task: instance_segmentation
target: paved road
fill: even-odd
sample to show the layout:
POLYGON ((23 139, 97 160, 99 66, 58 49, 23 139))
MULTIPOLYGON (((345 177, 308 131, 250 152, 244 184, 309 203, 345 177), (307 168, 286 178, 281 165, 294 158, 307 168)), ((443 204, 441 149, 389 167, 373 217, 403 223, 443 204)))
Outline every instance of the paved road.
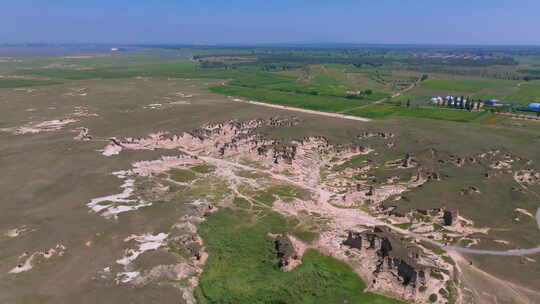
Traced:
MULTIPOLYGON (((516 249, 504 251, 482 250, 466 248, 453 246, 443 246, 442 248, 449 251, 453 251, 465 253, 476 254, 496 255, 503 256, 511 256, 528 255, 538 253, 540 253, 540 246, 534 248, 524 249, 516 249)), ((540 230, 540 208, 538 208, 536 215, 537 225, 540 230)))
POLYGON ((351 120, 362 121, 364 122, 371 121, 371 119, 367 118, 337 113, 319 111, 299 108, 287 106, 278 105, 274 104, 261 102, 257 101, 247 101, 240 99, 235 99, 232 101, 242 102, 250 104, 262 106, 279 109, 284 110, 300 112, 310 114, 325 116, 336 118, 346 119, 351 120))

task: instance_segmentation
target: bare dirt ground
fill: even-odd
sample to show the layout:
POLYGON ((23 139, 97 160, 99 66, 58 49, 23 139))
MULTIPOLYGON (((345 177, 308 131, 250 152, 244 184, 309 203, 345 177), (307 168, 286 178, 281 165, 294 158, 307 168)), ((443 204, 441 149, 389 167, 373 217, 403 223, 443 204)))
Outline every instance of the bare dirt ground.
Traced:
POLYGON ((526 288, 498 278, 472 265, 458 253, 450 253, 450 255, 456 263, 459 275, 463 281, 465 286, 470 286, 462 291, 462 298, 465 302, 469 301, 482 304, 495 303, 520 303, 535 304, 540 296, 540 292, 526 288))

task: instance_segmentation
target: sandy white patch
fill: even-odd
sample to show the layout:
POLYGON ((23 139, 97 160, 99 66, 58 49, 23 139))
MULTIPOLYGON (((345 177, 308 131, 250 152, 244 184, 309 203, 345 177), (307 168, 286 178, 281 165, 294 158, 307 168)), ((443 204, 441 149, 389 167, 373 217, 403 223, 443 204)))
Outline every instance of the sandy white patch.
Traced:
POLYGON ((23 227, 20 227, 8 230, 5 234, 7 237, 11 238, 15 238, 25 233, 33 231, 34 230, 30 230, 28 227, 24 226, 21 226, 23 227))
POLYGON ((519 212, 519 213, 532 217, 530 218, 534 218, 534 215, 528 211, 524 209, 518 208, 514 209, 515 212, 519 212))
POLYGON ((0 129, 0 131, 8 132, 16 135, 29 134, 34 134, 44 132, 50 132, 59 130, 63 129, 66 125, 80 121, 77 119, 69 118, 67 119, 53 120, 49 121, 45 121, 38 123, 32 123, 25 126, 13 128, 6 128, 0 129))
POLYGON ((122 272, 118 273, 115 280, 117 284, 122 283, 126 283, 130 282, 136 278, 140 275, 140 272, 136 271, 132 271, 134 272, 122 272))
POLYGON ((187 94, 182 92, 179 92, 175 93, 175 97, 176 96, 184 98, 189 98, 193 97, 193 94, 187 94))
POLYGON ((179 100, 180 101, 170 102, 169 105, 187 105, 191 104, 191 103, 187 101, 179 100))
MULTIPOLYGON (((120 193, 93 199, 87 204, 94 212, 99 213, 103 216, 107 217, 112 216, 116 217, 120 213, 139 209, 151 205, 151 203, 138 199, 130 199, 134 192, 135 179, 126 179, 120 187, 124 190, 120 193)), ((119 171, 112 174, 122 179, 126 178, 126 171, 119 171)))
POLYGON ((104 148, 98 151, 102 153, 102 155, 106 156, 110 156, 117 155, 123 150, 122 146, 119 145, 114 143, 111 143, 104 148))
POLYGON ((162 108, 163 104, 157 103, 153 103, 155 104, 149 104, 145 106, 144 107, 144 108, 149 109, 158 109, 162 108))
POLYGON ((45 251, 39 251, 34 253, 30 255, 28 253, 24 253, 18 258, 25 261, 20 263, 15 267, 9 271, 9 273, 16 274, 28 271, 32 269, 35 263, 35 260, 40 257, 48 260, 49 259, 55 256, 63 256, 66 250, 65 246, 61 244, 57 244, 56 246, 45 251))
POLYGON ((160 233, 156 235, 149 234, 139 235, 132 235, 126 238, 124 242, 134 241, 139 244, 138 249, 127 249, 125 253, 124 257, 116 261, 117 263, 125 266, 129 264, 135 260, 143 253, 147 251, 155 250, 165 245, 168 234, 164 233, 160 233))

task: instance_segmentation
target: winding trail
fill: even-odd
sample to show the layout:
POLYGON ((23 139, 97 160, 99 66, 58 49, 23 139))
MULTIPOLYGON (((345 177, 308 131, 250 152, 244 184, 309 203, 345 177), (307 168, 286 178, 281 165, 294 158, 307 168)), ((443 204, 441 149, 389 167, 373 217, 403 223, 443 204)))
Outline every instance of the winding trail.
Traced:
POLYGON ((360 106, 345 110, 338 113, 342 113, 354 110, 359 109, 365 108, 372 105, 380 104, 393 98, 396 98, 409 91, 415 88, 420 80, 416 80, 418 81, 413 82, 410 86, 400 91, 393 94, 392 96, 383 98, 360 106))
MULTIPOLYGON (((528 255, 538 253, 540 253, 540 246, 532 248, 526 249, 515 249, 504 251, 483 250, 466 248, 454 246, 442 246, 443 249, 450 251, 454 251, 463 253, 476 254, 494 255, 503 256, 513 256, 528 255)), ((536 218, 539 230, 540 228, 540 207, 539 207, 536 214, 536 218)))

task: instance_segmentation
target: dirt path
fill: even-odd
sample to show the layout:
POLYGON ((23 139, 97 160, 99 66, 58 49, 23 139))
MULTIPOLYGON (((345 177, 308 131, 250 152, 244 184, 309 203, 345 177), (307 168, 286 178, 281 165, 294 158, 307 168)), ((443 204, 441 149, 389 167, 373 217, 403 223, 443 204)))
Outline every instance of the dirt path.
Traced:
POLYGON ((408 87, 404 89, 399 92, 393 94, 392 96, 383 98, 367 104, 340 112, 338 113, 344 113, 342 112, 349 111, 364 108, 371 105, 374 105, 382 103, 390 99, 398 97, 410 90, 416 87, 418 81, 415 81, 408 87))
POLYGON ((235 98, 233 101, 246 103, 256 105, 268 107, 277 109, 300 112, 304 113, 324 116, 343 119, 353 120, 366 122, 371 121, 371 119, 355 116, 342 114, 338 113, 326 112, 299 108, 287 106, 278 105, 267 103, 255 101, 247 101, 235 98))
POLYGON ((503 303, 517 303, 532 304, 531 299, 536 299, 540 298, 540 293, 536 291, 520 286, 498 278, 470 264, 461 254, 454 252, 448 253, 456 263, 456 267, 462 280, 466 282, 466 285, 474 288, 474 290, 466 289, 480 304, 503 303))

